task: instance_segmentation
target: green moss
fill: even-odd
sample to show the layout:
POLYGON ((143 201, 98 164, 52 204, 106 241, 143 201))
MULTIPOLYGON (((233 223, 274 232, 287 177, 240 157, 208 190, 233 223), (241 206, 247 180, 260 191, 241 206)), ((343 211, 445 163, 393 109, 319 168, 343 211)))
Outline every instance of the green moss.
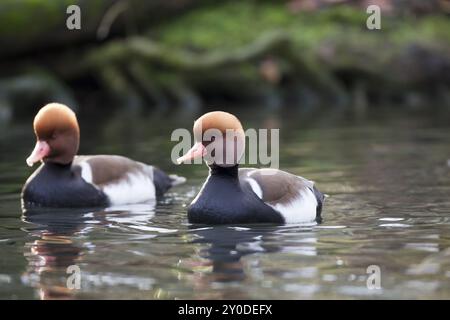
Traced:
POLYGON ((417 21, 410 17, 400 18, 382 16, 382 30, 376 31, 371 31, 366 28, 366 20, 368 16, 362 9, 346 6, 335 6, 328 9, 312 13, 302 13, 294 14, 283 4, 246 2, 236 3, 225 2, 224 4, 197 9, 152 30, 152 36, 165 44, 176 48, 183 47, 198 50, 227 49, 243 45, 253 40, 265 31, 276 29, 284 30, 292 35, 299 46, 308 49, 315 48, 327 39, 342 38, 350 34, 354 41, 364 43, 377 41, 382 42, 389 41, 399 44, 404 44, 410 42, 444 42, 450 46, 450 22, 448 18, 439 16, 429 16, 417 21))
POLYGON ((65 17, 65 8, 62 1, 48 1, 28 0, 20 1, 6 0, 1 2, 0 7, 0 28, 2 36, 27 35, 31 35, 40 33, 49 25, 57 23, 65 17))
POLYGON ((446 46, 450 46, 450 22, 448 18, 443 16, 427 16, 420 20, 414 21, 410 21, 410 23, 402 23, 389 37, 397 43, 402 44, 415 42, 430 43, 435 43, 442 44, 446 46))
POLYGON ((0 37, 29 38, 46 33, 52 32, 60 28, 66 28, 65 22, 68 16, 66 10, 69 5, 79 5, 81 9, 82 25, 88 24, 92 17, 97 17, 100 11, 104 9, 105 3, 103 0, 92 0, 88 1, 76 0, 17 0, 2 0, 0 3, 0 37))
MULTIPOLYGON (((304 39, 312 38, 318 33, 323 33, 324 29, 312 28, 311 24, 311 19, 305 15, 295 15, 289 12, 285 6, 265 3, 257 4, 245 2, 238 3, 226 3, 222 5, 195 10, 176 20, 159 27, 156 31, 157 37, 167 45, 189 47, 206 50, 211 49, 229 48, 243 45, 253 40, 259 35, 265 31, 276 29, 280 29, 292 32, 298 35, 304 35, 304 39)), ((330 30, 327 25, 325 29, 330 30)))
MULTIPOLYGON (((81 63, 71 63, 72 56, 83 57, 81 65, 85 71, 104 75, 105 87, 112 87, 117 92, 132 92, 128 96, 133 99, 135 94, 125 75, 131 63, 138 63, 145 72, 134 76, 142 88, 149 87, 149 95, 156 90, 155 97, 170 92, 169 96, 183 96, 189 89, 202 91, 239 90, 238 97, 249 91, 243 87, 257 87, 262 91, 271 86, 275 87, 283 85, 268 83, 262 76, 259 62, 268 55, 274 56, 283 75, 297 87, 306 84, 308 88, 341 96, 342 88, 339 77, 342 71, 352 75, 352 81, 373 82, 375 87, 386 80, 403 84, 408 78, 408 66, 399 66, 398 61, 407 57, 412 44, 425 47, 440 58, 450 51, 450 19, 439 15, 430 15, 417 18, 410 16, 399 17, 382 15, 382 30, 368 30, 365 23, 368 16, 364 10, 352 6, 336 5, 320 11, 292 13, 285 2, 255 1, 227 1, 196 7, 188 11, 184 11, 152 28, 148 33, 150 40, 142 35, 109 41, 99 46, 93 45, 86 54, 75 51, 74 55, 65 57, 70 62, 63 64, 76 69, 81 63), (282 41, 273 41, 277 46, 261 46, 276 33, 282 41)), ((63 0, 46 1, 42 0, 0 0, 0 40, 13 39, 4 43, 28 43, 50 39, 65 27, 66 9, 68 4, 79 4, 82 9, 82 29, 92 23, 94 33, 108 1, 102 0, 81 1, 63 0)), ((410 65, 415 63, 416 57, 410 57, 410 65)))

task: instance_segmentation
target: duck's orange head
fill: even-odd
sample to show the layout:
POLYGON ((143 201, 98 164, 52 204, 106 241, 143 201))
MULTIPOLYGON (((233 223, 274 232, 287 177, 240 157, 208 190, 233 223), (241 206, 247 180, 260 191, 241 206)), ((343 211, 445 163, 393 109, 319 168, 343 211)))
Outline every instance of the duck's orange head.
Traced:
POLYGON ((40 161, 49 162, 60 164, 70 164, 78 151, 79 145, 79 128, 77 119, 75 113, 65 105, 57 103, 50 103, 40 109, 34 119, 33 125, 35 134, 37 139, 36 145, 30 156, 25 160, 30 167, 35 163, 40 161))
POLYGON ((193 130, 195 141, 194 146, 184 155, 177 160, 178 164, 197 158, 203 157, 208 164, 215 164, 221 166, 232 166, 237 164, 243 155, 245 150, 245 134, 241 123, 235 115, 226 112, 220 111, 215 111, 204 114, 194 122, 193 130))

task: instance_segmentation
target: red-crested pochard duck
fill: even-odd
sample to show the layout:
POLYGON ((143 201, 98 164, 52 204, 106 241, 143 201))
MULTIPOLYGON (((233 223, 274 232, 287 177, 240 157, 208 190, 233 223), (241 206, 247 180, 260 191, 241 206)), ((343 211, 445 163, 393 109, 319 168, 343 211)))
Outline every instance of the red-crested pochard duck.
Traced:
POLYGON ((35 206, 46 207, 95 207, 139 203, 151 201, 162 195, 171 187, 185 181, 184 178, 173 175, 168 175, 158 168, 117 155, 101 155, 77 156, 80 136, 78 122, 75 114, 71 109, 64 105, 56 103, 50 103, 40 109, 34 119, 33 127, 37 140, 36 146, 26 161, 29 166, 42 160, 42 165, 29 177, 24 186, 22 192, 23 203, 25 207, 35 206))
POLYGON ((206 113, 195 121, 193 129, 196 143, 186 154, 178 159, 178 163, 202 157, 209 167, 209 175, 198 194, 188 208, 188 219, 190 223, 214 224, 281 223, 291 223, 320 222, 324 195, 316 189, 313 182, 298 176, 276 169, 268 168, 262 169, 246 168, 238 169, 238 163, 245 151, 245 136, 243 128, 239 120, 232 114, 220 111, 206 113))

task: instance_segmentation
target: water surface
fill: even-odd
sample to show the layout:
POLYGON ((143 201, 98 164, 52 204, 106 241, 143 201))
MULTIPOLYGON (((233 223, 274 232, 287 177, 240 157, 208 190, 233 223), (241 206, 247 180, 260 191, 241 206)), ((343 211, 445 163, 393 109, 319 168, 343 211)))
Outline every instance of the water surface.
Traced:
POLYGON ((247 127, 280 128, 280 163, 282 168, 314 180, 321 191, 328 194, 321 224, 275 226, 267 225, 209 227, 189 225, 186 218, 186 207, 197 193, 208 171, 203 165, 175 166, 169 162, 171 149, 176 143, 170 141, 170 132, 177 127, 190 128, 197 115, 182 112, 98 115, 93 111, 80 116, 82 137, 80 154, 120 154, 157 165, 167 171, 186 176, 189 182, 173 189, 159 203, 109 208, 102 210, 43 210, 31 213, 21 212, 20 188, 32 169, 26 168, 25 159, 34 144, 29 118, 0 127, 0 299, 133 299, 323 299, 332 298, 357 299, 450 298, 450 147, 449 113, 397 110, 393 108, 378 109, 356 116, 350 111, 326 109, 300 111, 242 108, 233 110, 247 127), (78 265, 81 271, 81 289, 68 290, 66 269, 71 265, 78 265), (380 266, 382 289, 367 289, 367 270, 369 265, 380 266))

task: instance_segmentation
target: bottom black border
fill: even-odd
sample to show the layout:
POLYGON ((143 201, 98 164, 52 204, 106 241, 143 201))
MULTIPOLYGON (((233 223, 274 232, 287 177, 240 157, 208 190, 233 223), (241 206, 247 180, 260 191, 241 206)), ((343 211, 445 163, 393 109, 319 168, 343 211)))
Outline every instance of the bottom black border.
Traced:
POLYGON ((43 301, 25 300, 2 300, 0 304, 2 308, 2 314, 6 316, 10 312, 15 317, 41 315, 47 319, 54 317, 60 319, 68 316, 81 318, 90 317, 94 312, 103 315, 107 314, 122 318, 139 316, 148 319, 156 317, 183 319, 271 319, 276 317, 285 316, 296 319, 313 316, 322 316, 329 314, 334 317, 363 319, 367 317, 382 319, 387 316, 398 315, 403 318, 412 315, 417 316, 421 315, 428 316, 435 314, 442 308, 443 315, 447 314, 450 306, 450 300, 433 301, 429 300, 414 301, 400 300, 346 300, 342 301, 336 300, 303 300, 299 301, 291 300, 220 300, 216 301, 166 300, 139 301, 121 300, 117 301, 109 300, 43 301), (205 313, 210 309, 209 316, 205 313))

